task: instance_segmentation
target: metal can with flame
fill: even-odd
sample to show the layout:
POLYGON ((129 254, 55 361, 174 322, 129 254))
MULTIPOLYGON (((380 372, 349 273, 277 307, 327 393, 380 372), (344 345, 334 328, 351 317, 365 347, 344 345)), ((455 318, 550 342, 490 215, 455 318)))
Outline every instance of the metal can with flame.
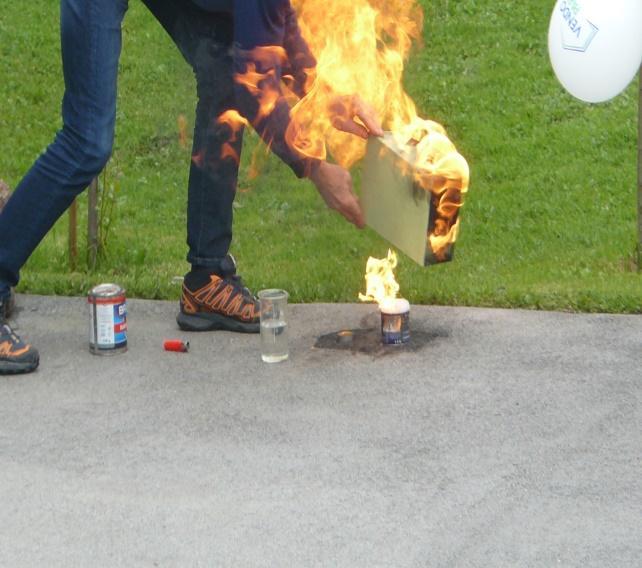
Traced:
POLYGON ((91 353, 98 355, 107 355, 127 352, 127 315, 125 290, 117 284, 101 284, 91 289, 88 295, 88 302, 90 310, 90 335, 89 348, 91 353))
POLYGON ((409 319, 410 305, 408 301, 404 299, 393 299, 395 300, 385 301, 380 305, 381 316, 382 341, 384 345, 401 345, 410 342, 410 332, 409 319))

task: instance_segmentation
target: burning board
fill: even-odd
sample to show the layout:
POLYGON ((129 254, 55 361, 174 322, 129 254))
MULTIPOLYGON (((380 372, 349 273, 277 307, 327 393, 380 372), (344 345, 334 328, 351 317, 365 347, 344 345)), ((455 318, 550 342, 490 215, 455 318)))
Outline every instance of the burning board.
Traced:
POLYGON ((363 168, 361 200, 367 224, 395 246, 419 264, 424 266, 452 260, 459 224, 459 209, 468 186, 468 168, 466 162, 456 151, 443 132, 439 130, 431 142, 430 135, 424 134, 419 141, 412 139, 406 144, 400 144, 399 137, 387 132, 382 138, 370 138, 363 168))

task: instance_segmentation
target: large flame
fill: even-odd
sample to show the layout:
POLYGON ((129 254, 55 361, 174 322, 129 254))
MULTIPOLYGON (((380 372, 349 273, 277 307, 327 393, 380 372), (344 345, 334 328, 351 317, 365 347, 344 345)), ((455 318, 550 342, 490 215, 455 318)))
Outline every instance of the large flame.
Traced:
POLYGON ((288 141, 302 153, 319 158, 325 158, 326 147, 337 162, 348 168, 365 155, 365 141, 334 129, 337 114, 350 111, 350 98, 356 94, 374 109, 385 129, 395 131, 412 122, 417 116, 415 105, 403 89, 402 80, 404 64, 414 40, 420 40, 423 23, 423 13, 416 0, 292 0, 303 35, 317 60, 314 81, 306 96, 295 105, 292 111, 292 121, 288 134, 288 141))
POLYGON ((359 300, 364 302, 373 301, 377 302, 381 307, 395 299, 400 288, 394 276, 394 270, 397 265, 397 255, 389 249, 387 257, 383 259, 369 258, 366 267, 366 294, 359 293, 359 300))
MULTIPOLYGON (((299 99, 285 87, 285 94, 292 104, 291 123, 286 137, 289 145, 303 156, 325 159, 328 152, 344 167, 350 167, 365 154, 365 141, 335 129, 337 119, 345 115, 352 118, 353 96, 357 95, 373 108, 385 128, 396 131, 413 122, 417 116, 414 103, 405 92, 402 85, 404 62, 408 56, 413 40, 419 40, 423 25, 423 14, 417 0, 292 0, 302 33, 317 61, 317 68, 306 70, 307 78, 304 97, 299 99)), ((257 120, 268 115, 274 107, 279 94, 267 85, 273 85, 273 81, 266 81, 274 71, 259 73, 256 65, 250 64, 244 73, 237 74, 236 81, 245 86, 258 100, 260 108, 257 120)), ((278 60, 285 62, 288 56, 282 48, 275 46, 262 46, 253 51, 252 58, 260 63, 278 60)))
MULTIPOLYGON (((288 146, 303 156, 325 159, 330 153, 338 164, 348 168, 365 155, 366 141, 334 127, 342 120, 353 118, 356 105, 355 95, 372 107, 385 130, 391 131, 399 145, 415 146, 414 159, 408 166, 418 185, 431 194, 432 208, 435 214, 429 230, 428 245, 438 260, 445 259, 450 244, 456 239, 459 227, 458 212, 469 183, 468 165, 449 139, 442 125, 419 117, 414 103, 403 88, 403 71, 413 43, 420 41, 423 27, 423 12, 417 0, 291 0, 303 35, 317 61, 317 68, 306 70, 305 96, 299 98, 287 88, 290 78, 284 77, 283 92, 292 106, 290 123, 286 136, 288 146)), ((251 64, 245 72, 236 76, 236 80, 254 94, 260 106, 257 120, 270 114, 281 94, 273 88, 274 81, 266 81, 274 71, 262 74, 251 64)), ((281 47, 268 46, 255 49, 252 57, 260 63, 278 59, 285 63, 288 55, 281 47)))

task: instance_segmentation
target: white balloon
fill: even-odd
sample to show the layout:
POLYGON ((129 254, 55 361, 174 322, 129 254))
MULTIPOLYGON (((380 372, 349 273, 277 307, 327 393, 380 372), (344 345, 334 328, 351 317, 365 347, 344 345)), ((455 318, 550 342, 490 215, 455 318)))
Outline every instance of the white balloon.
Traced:
POLYGON ((642 62, 642 0, 558 0, 551 19, 548 42, 551 61, 556 75, 564 87, 574 96, 586 102, 603 102, 616 96, 624 90, 635 76, 642 62))

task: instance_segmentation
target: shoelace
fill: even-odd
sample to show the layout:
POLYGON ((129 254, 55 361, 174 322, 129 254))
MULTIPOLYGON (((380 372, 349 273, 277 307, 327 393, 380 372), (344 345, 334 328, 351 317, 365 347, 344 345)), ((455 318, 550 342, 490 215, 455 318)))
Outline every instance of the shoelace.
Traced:
POLYGON ((227 277, 227 279, 231 280, 237 285, 241 288, 241 292, 244 297, 254 300, 255 298, 249 289, 245 285, 243 281, 241 275, 234 274, 227 277))
POLYGON ((18 337, 13 331, 6 323, 1 326, 2 332, 0 336, 5 336, 5 335, 9 337, 14 345, 16 345, 20 343, 20 339, 18 337))

